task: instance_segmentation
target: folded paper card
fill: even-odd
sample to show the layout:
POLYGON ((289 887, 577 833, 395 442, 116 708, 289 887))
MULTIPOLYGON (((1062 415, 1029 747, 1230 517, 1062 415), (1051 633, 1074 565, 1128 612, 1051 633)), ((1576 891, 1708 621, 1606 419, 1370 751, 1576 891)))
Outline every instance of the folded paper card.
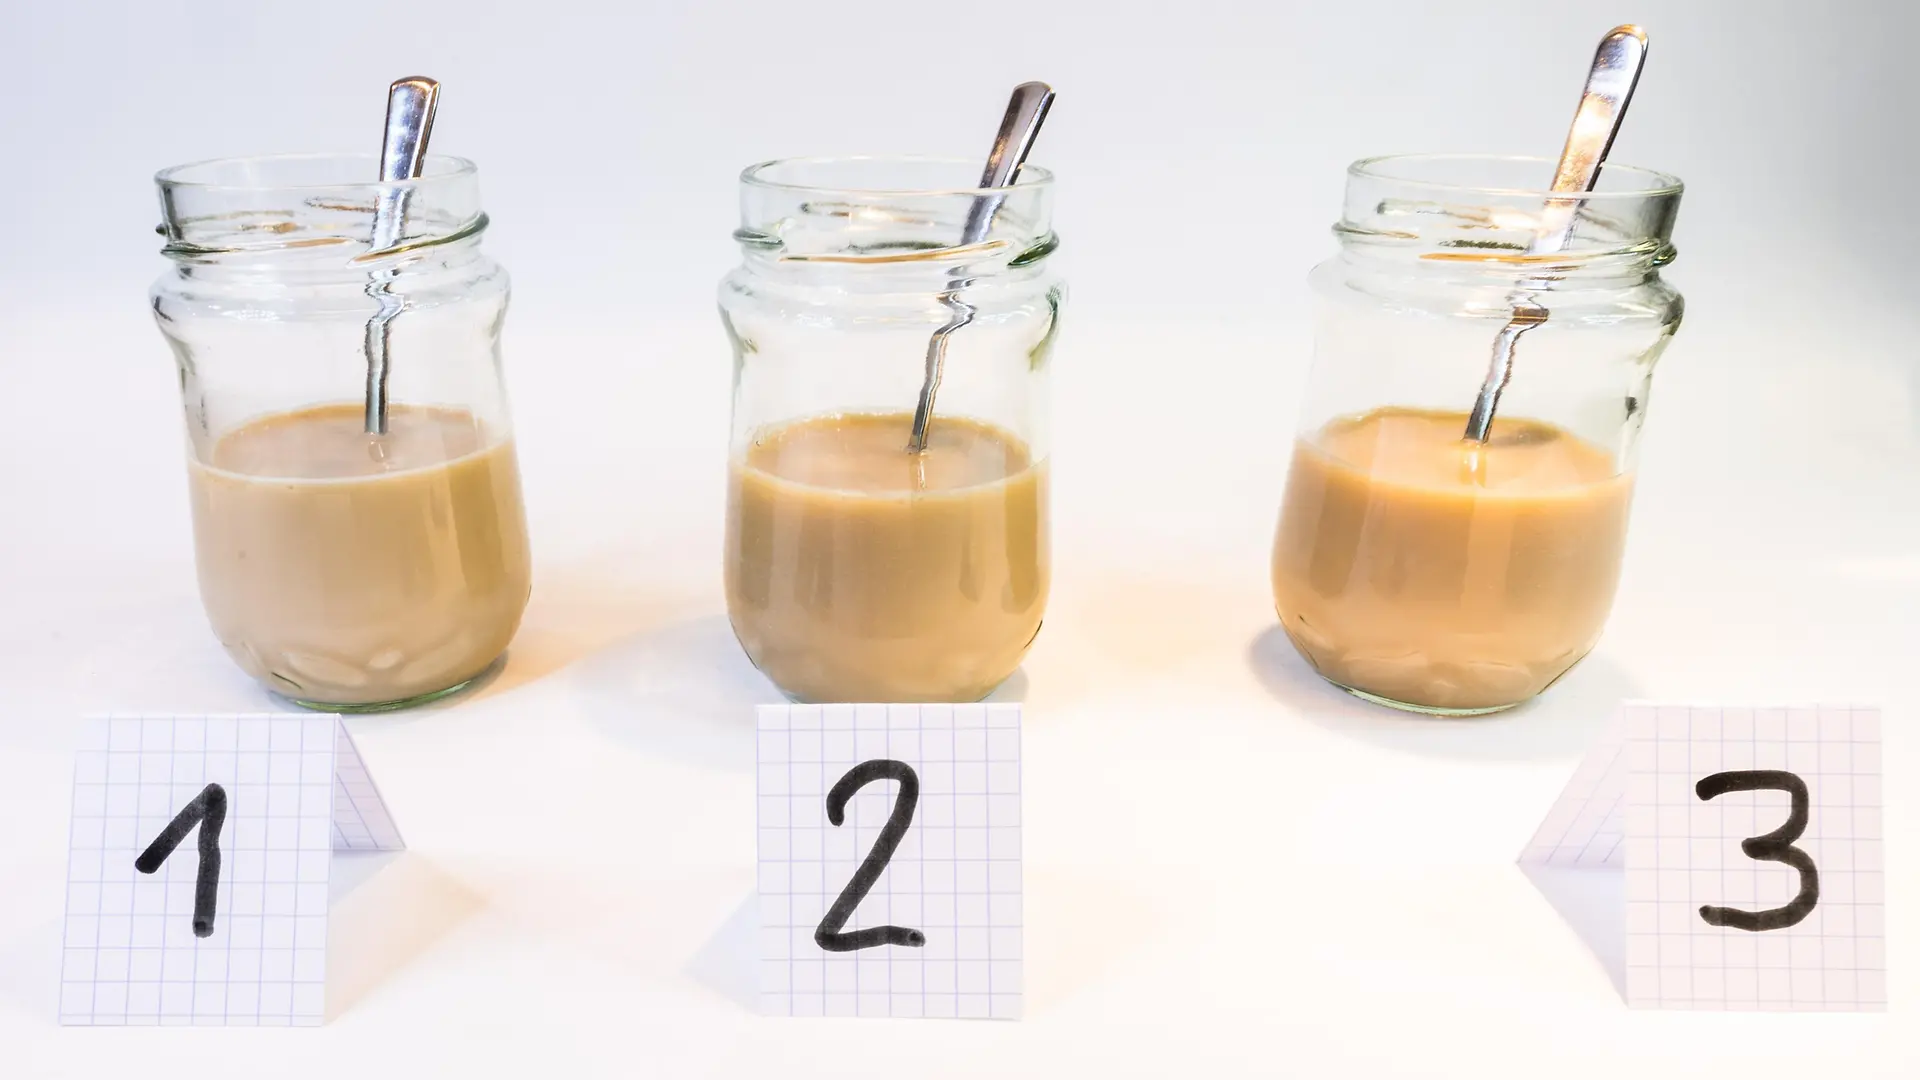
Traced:
POLYGON ((317 1025, 323 1020, 331 852, 400 850, 405 846, 341 718, 302 714, 229 716, 117 716, 90 718, 74 778, 60 1022, 81 1025, 317 1025))
POLYGON ((762 1010, 775 1015, 1016 1018, 1022 1002, 1022 939, 1020 707, 1016 705, 763 705, 758 712, 758 853, 762 1010))
POLYGON ((1577 772, 1520 858, 1522 865, 1625 871, 1625 993, 1635 1007, 1835 1011, 1880 1009, 1886 1006, 1880 714, 1871 707, 1746 708, 1628 703, 1577 772))

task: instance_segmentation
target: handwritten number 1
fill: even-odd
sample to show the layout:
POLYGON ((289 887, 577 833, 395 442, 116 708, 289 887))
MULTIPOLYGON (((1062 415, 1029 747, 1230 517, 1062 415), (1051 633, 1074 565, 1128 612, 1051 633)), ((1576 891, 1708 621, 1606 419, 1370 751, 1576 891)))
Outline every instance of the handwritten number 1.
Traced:
POLYGON ((871 850, 823 918, 813 937, 817 945, 827 952, 848 952, 882 945, 925 946, 926 938, 920 930, 888 925, 847 932, 841 930, 880 877, 909 828, 919 794, 917 774, 904 762, 888 759, 875 759, 859 764, 844 775, 829 792, 826 803, 828 820, 835 826, 843 824, 845 807, 855 793, 869 783, 892 778, 899 786, 892 811, 871 850))
POLYGON ((198 864, 192 929, 197 937, 205 938, 213 934, 221 856, 218 840, 227 813, 227 795, 219 784, 211 783, 177 815, 135 861, 135 867, 140 873, 150 875, 156 872, 190 831, 198 825, 198 864))
POLYGON ((1808 824, 1810 799, 1806 783, 1799 777, 1783 770, 1720 772, 1701 779, 1696 786, 1696 793, 1703 802, 1734 791, 1777 790, 1789 793, 1792 807, 1787 821, 1773 832, 1743 840, 1740 848, 1752 860, 1781 862, 1799 871, 1801 884, 1798 894, 1785 906, 1756 912, 1708 905, 1700 908, 1701 917, 1710 925, 1731 927, 1751 932, 1788 928, 1804 920, 1816 906, 1819 895, 1818 872, 1811 858, 1792 843, 1800 838, 1808 824))

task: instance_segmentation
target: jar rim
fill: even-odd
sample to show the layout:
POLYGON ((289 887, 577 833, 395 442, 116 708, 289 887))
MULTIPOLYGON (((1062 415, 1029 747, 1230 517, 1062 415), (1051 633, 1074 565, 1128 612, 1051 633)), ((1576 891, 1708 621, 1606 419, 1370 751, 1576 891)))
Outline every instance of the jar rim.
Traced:
POLYGON ((1049 169, 1029 163, 1023 164, 1011 184, 999 187, 966 186, 933 188, 904 188, 888 186, 855 186, 844 184, 806 184, 767 178, 767 173, 778 168, 800 166, 889 165, 932 166, 949 165, 973 170, 981 166, 978 160, 926 155, 822 155, 767 159, 742 169, 738 179, 743 185, 777 191, 787 191, 815 196, 836 194, 861 196, 918 197, 976 196, 1046 187, 1053 183, 1055 176, 1049 169))
POLYGON ((1473 162, 1498 165, 1538 165, 1542 175, 1551 176, 1558 163, 1556 159, 1532 155, 1513 155, 1474 153, 1415 153, 1373 156, 1355 161, 1347 168, 1348 175, 1437 192, 1470 192, 1480 194, 1533 199, 1559 199, 1576 198, 1583 201, 1641 200, 1680 195, 1685 188, 1681 179, 1671 174, 1636 166, 1607 162, 1601 167, 1602 175, 1627 178, 1637 185, 1623 189, 1584 192, 1571 196, 1544 188, 1499 187, 1423 179, 1417 176, 1389 170, 1386 166, 1473 162))
POLYGON ((478 171, 474 161, 453 155, 430 154, 423 160, 422 174, 414 179, 387 181, 379 179, 379 155, 365 152, 296 152, 211 158, 167 167, 154 174, 154 182, 164 189, 216 192, 290 192, 338 190, 361 187, 401 190, 415 189, 473 177, 478 171), (290 183, 235 182, 216 179, 196 179, 194 173, 227 170, 245 173, 246 167, 336 164, 350 161, 367 163, 363 180, 347 179, 290 183))

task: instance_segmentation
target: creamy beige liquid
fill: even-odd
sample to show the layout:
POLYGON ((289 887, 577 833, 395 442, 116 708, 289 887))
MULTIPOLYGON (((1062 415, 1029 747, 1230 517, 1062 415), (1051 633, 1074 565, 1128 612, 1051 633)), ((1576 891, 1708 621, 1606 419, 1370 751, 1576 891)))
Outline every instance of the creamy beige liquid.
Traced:
POLYGON ((959 417, 935 419, 924 455, 907 454, 910 414, 823 415, 764 431, 730 467, 725 567, 729 609, 734 630, 754 663, 788 694, 805 701, 971 701, 983 697, 1015 670, 1040 626, 1049 585, 1046 464, 1032 462, 1027 445, 1005 430, 959 417))
POLYGON ((1618 578, 1631 494, 1631 476, 1617 474, 1612 454, 1554 425, 1523 419, 1496 418, 1488 443, 1476 453, 1462 441, 1465 413, 1384 409, 1335 422, 1296 445, 1273 555, 1273 588, 1281 624, 1310 663, 1331 681, 1393 701, 1435 709, 1478 710, 1517 704, 1546 688, 1592 649, 1608 613, 1618 578))
POLYGON ((481 421, 462 409, 393 406, 387 436, 365 435, 360 403, 330 405, 258 419, 220 437, 207 460, 192 463, 191 484, 199 576, 205 607, 221 641, 240 666, 278 692, 301 701, 349 706, 397 702, 459 685, 480 673, 502 654, 517 627, 529 593, 530 559, 516 461, 511 440, 491 438, 481 421))

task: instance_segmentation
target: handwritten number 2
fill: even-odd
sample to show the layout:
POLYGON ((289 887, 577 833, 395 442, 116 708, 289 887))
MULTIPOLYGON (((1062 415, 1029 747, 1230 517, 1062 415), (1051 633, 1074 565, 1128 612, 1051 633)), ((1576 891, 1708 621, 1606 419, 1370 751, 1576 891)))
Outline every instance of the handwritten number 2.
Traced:
POLYGON ((221 858, 218 840, 227 812, 227 795, 219 784, 211 783, 177 815, 135 861, 135 867, 140 873, 150 875, 156 872, 190 831, 198 825, 198 864, 192 929, 197 937, 207 938, 213 933, 221 858))
POLYGON ((917 774, 904 762, 888 759, 875 759, 859 764, 845 774, 832 788, 826 799, 827 817, 835 827, 843 824, 846 805, 859 789, 872 782, 891 779, 899 784, 892 811, 868 855, 822 919, 813 937, 817 945, 827 952, 848 952, 882 945, 925 946, 926 938, 920 930, 888 925, 847 932, 841 930, 880 877, 909 828, 919 793, 917 774))
POLYGON ((1741 850, 1751 859, 1784 863, 1800 873, 1801 886, 1793 900, 1781 907, 1757 912, 1707 905, 1699 910, 1706 923, 1749 931, 1761 931, 1788 928, 1804 920, 1814 908, 1819 898, 1818 872, 1810 856, 1792 844, 1802 836, 1808 823, 1810 798, 1803 779, 1786 771, 1765 770, 1715 773, 1698 781, 1695 792, 1703 802, 1734 791, 1775 790, 1787 792, 1792 800, 1789 818, 1781 827, 1764 835, 1743 840, 1741 850))

